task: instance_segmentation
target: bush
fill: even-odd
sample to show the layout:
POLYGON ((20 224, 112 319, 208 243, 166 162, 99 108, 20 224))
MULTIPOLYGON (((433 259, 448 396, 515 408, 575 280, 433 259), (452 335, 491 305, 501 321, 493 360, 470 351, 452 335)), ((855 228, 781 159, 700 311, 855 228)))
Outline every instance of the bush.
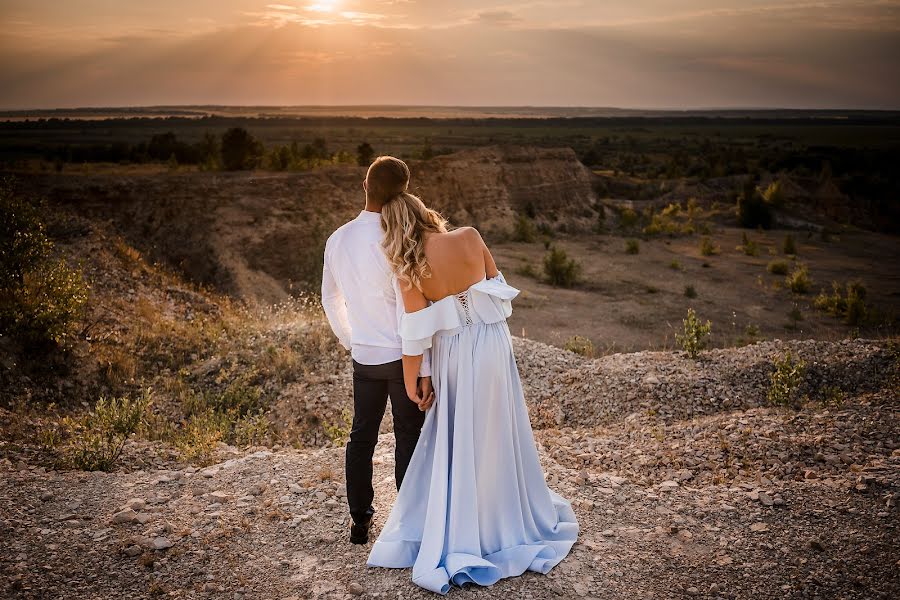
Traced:
POLYGON ((815 307, 835 317, 843 318, 844 322, 849 325, 859 325, 865 321, 868 311, 865 303, 866 289, 860 281, 847 282, 846 287, 846 296, 842 296, 842 290, 838 282, 832 281, 833 293, 829 295, 822 291, 813 303, 815 307))
POLYGON ((694 286, 689 284, 684 287, 684 296, 688 297, 689 298, 695 298, 697 297, 697 293, 694 287, 694 286))
POLYGON ((700 322, 692 308, 688 308, 687 316, 683 321, 683 334, 676 334, 676 339, 691 358, 696 359, 699 355, 700 351, 705 348, 711 331, 711 323, 708 319, 705 324, 700 322))
POLYGON ((323 427, 327 436, 335 446, 343 446, 348 438, 352 425, 352 421, 353 415, 347 408, 343 408, 341 412, 341 423, 324 423, 323 427))
POLYGON ((633 228, 638 224, 639 218, 638 214, 632 208, 623 208, 619 214, 619 218, 620 226, 625 229, 629 229, 633 228))
POLYGON ((785 282, 787 287, 795 294, 804 294, 808 292, 812 285, 811 279, 809 278, 807 266, 803 264, 799 264, 786 278, 785 282))
POLYGON ((566 253, 563 249, 552 246, 544 259, 544 272, 548 281, 551 285, 565 287, 572 287, 578 283, 581 270, 581 265, 573 259, 569 259, 566 253))
POLYGON ((782 185, 780 180, 776 180, 771 182, 763 194, 762 194, 765 201, 771 206, 780 207, 784 205, 785 201, 785 197, 782 185))
POLYGON ((53 257, 53 245, 45 233, 45 228, 36 206, 16 195, 13 178, 7 177, 0 184, 0 291, 0 335, 6 335, 30 349, 44 349, 47 345, 65 346, 74 334, 77 321, 81 317, 88 298, 88 287, 80 270, 70 268, 63 259, 53 257))
POLYGON ((626 241, 625 252, 628 254, 639 254, 639 241, 636 239, 628 239, 626 241))
POLYGON ((235 127, 227 130, 222 137, 221 151, 224 167, 228 170, 235 170, 252 169, 258 166, 260 161, 264 154, 264 147, 262 143, 251 135, 245 128, 235 127))
POLYGON ((538 231, 531 219, 521 214, 517 219, 513 229, 511 239, 514 241, 531 243, 536 241, 538 237, 538 231))
POLYGON ((71 429, 69 442, 64 451, 63 465, 78 469, 92 471, 96 470, 107 471, 112 469, 120 455, 129 436, 136 431, 152 401, 151 389, 147 388, 137 400, 126 397, 108 399, 100 397, 92 412, 84 417, 71 429))
POLYGON ((745 255, 752 256, 757 256, 759 252, 758 246, 755 241, 750 240, 746 232, 742 232, 742 245, 738 249, 742 250, 745 255))
POLYGON ((711 240, 708 236, 704 236, 701 241, 700 249, 702 256, 709 256, 714 255, 719 253, 719 247, 713 244, 711 240))
POLYGON ((769 204, 750 181, 744 188, 738 199, 736 209, 737 219, 740 226, 747 228, 754 228, 761 227, 768 230, 772 223, 772 216, 769 204))
POLYGON ((768 263, 767 267, 767 271, 772 274, 777 275, 787 275, 789 266, 787 262, 783 260, 773 260, 768 263))
POLYGON ((669 265, 669 268, 677 271, 682 269, 682 267, 679 261, 677 260, 672 260, 669 265))
POLYGON ((540 274, 532 263, 527 263, 520 266, 516 269, 516 273, 528 277, 535 279, 540 279, 540 274))
POLYGON ((798 389, 803 380, 805 365, 804 361, 800 360, 794 362, 788 349, 782 359, 776 358, 774 362, 774 370, 770 377, 770 384, 767 394, 768 404, 787 406, 792 405, 796 402, 798 389))
POLYGON ((575 335, 567 340, 564 346, 565 350, 590 358, 594 357, 594 346, 590 339, 583 336, 575 335))
POLYGON ((796 247, 794 239, 792 235, 788 234, 785 238, 783 242, 782 249, 783 253, 787 255, 796 255, 796 247))

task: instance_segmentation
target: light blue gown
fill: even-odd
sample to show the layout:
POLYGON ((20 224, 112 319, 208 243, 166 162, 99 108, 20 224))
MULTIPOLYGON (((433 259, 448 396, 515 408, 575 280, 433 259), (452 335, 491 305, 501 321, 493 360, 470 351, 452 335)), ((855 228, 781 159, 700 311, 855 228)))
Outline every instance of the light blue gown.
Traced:
POLYGON ((419 311, 401 316, 400 327, 404 354, 415 355, 432 346, 432 377, 436 399, 427 412, 419 439, 395 503, 368 557, 367 565, 394 568, 412 567, 413 583, 440 594, 447 594, 451 583, 460 586, 470 581, 485 586, 529 570, 545 574, 567 556, 580 530, 570 503, 547 486, 537 453, 506 319, 511 313, 511 301, 520 291, 508 285, 501 273, 490 279, 484 278, 461 294, 442 298, 419 311))

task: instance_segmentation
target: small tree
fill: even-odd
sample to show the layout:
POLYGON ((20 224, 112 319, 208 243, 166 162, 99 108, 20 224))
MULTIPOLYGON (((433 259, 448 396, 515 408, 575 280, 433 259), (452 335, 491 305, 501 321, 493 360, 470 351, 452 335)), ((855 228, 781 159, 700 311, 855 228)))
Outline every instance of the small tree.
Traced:
POLYGON ((772 217, 769 205, 751 180, 744 187, 738 198, 736 209, 737 219, 740 226, 747 228, 754 228, 761 227, 767 230, 771 225, 772 221, 772 217))
POLYGON ((227 130, 222 137, 221 153, 225 169, 232 170, 254 169, 264 155, 264 148, 261 142, 254 138, 245 128, 235 127, 227 130))
POLYGON ((572 287, 578 282, 581 269, 581 265, 573 259, 569 259, 565 251, 555 246, 552 246, 544 259, 544 272, 550 285, 565 287, 572 287))
POLYGON ((511 236, 513 241, 524 242, 531 243, 537 241, 538 235, 538 231, 533 221, 524 215, 519 215, 516 220, 511 236))
POLYGON ((701 323, 694 312, 693 308, 688 308, 687 316, 683 321, 683 334, 676 334, 676 339, 691 358, 696 359, 699 355, 700 351, 706 347, 711 329, 711 323, 708 319, 705 324, 701 323))
POLYGON ((796 255, 796 245, 793 236, 789 234, 787 234, 783 242, 782 250, 784 254, 789 255, 796 255))
POLYGON ((371 163, 375 154, 372 146, 367 142, 362 142, 357 148, 357 165, 368 167, 371 163))
POLYGON ((770 404, 787 406, 795 403, 798 389, 803 379, 806 364, 800 358, 794 363, 789 348, 782 359, 776 358, 774 362, 775 369, 770 377, 770 385, 767 395, 767 399, 770 404))

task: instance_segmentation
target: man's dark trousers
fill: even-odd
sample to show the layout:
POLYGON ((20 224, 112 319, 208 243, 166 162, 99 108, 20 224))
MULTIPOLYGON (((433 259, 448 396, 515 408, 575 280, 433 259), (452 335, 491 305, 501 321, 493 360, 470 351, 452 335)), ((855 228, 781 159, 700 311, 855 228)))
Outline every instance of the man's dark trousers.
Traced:
POLYGON ((349 440, 346 446, 346 460, 345 464, 347 495, 350 512, 355 524, 364 523, 374 512, 372 504, 374 493, 372 482, 373 474, 372 460, 380 426, 386 406, 387 398, 391 399, 394 433, 396 441, 395 458, 395 475, 396 485, 399 490, 420 434, 425 415, 407 395, 403 379, 402 360, 378 365, 365 365, 353 360, 354 415, 349 440))

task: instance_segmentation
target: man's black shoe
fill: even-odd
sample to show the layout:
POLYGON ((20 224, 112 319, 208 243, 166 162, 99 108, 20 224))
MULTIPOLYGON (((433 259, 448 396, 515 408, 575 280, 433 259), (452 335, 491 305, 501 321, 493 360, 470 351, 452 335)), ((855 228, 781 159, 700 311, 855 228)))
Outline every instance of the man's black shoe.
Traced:
POLYGON ((360 524, 354 523, 351 525, 350 542, 356 544, 366 544, 369 540, 369 532, 372 522, 372 517, 370 516, 364 523, 360 524))

